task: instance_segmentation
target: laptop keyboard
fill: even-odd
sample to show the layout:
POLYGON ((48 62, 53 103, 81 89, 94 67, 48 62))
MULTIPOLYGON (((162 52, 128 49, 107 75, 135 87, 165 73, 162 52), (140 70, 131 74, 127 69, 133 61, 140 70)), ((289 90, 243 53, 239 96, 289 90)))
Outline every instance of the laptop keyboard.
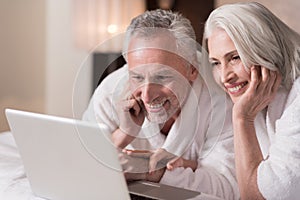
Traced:
POLYGON ((130 193, 130 196, 131 200, 155 200, 155 199, 147 197, 140 196, 135 194, 130 193))

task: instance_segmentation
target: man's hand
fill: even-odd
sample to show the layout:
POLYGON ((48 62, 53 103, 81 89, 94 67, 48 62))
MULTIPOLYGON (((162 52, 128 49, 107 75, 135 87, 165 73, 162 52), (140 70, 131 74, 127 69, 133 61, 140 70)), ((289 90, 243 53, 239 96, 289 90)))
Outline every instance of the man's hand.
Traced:
POLYGON ((144 111, 143 108, 143 104, 140 100, 136 99, 130 94, 128 94, 128 89, 125 89, 122 95, 121 96, 122 99, 117 102, 117 109, 119 120, 120 121, 119 128, 115 130, 112 134, 112 139, 115 146, 122 149, 124 148, 133 141, 138 134, 144 121, 145 117, 144 111))
POLYGON ((119 101, 118 104, 118 116, 120 121, 120 125, 119 126, 120 130, 126 134, 135 137, 137 136, 140 130, 145 118, 145 116, 143 108, 143 104, 140 99, 136 99, 131 95, 125 99, 119 101))
POLYGON ((151 155, 149 163, 149 172, 151 173, 156 171, 160 169, 165 167, 168 161, 169 161, 174 158, 175 158, 175 155, 170 153, 162 148, 159 148, 151 155))
POLYGON ((181 157, 177 157, 168 162, 166 168, 167 166, 167 169, 171 171, 175 169, 176 168, 182 167, 187 168, 191 168, 194 172, 197 169, 198 163, 196 160, 188 160, 181 157))
POLYGON ((130 151, 131 150, 124 151, 123 149, 123 152, 119 154, 119 158, 122 165, 122 167, 124 171, 124 175, 127 181, 140 180, 146 180, 154 182, 159 182, 165 171, 165 167, 160 166, 160 168, 149 173, 149 158, 152 153, 153 152, 145 153, 141 153, 143 155, 139 155, 140 153, 130 151))
POLYGON ((133 173, 125 172, 124 175, 127 181, 142 180, 144 180, 159 183, 161 179, 165 172, 165 169, 167 168, 163 168, 159 169, 150 173, 147 172, 143 173, 133 173))

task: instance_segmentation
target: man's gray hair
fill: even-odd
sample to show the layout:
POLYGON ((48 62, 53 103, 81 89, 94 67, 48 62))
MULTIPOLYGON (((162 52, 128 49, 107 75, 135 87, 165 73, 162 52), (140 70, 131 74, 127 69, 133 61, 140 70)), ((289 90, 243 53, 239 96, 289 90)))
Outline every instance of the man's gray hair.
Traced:
POLYGON ((283 77, 283 84, 286 88, 290 88, 293 82, 300 74, 300 35, 291 29, 278 18, 262 5, 258 3, 253 2, 251 3, 240 3, 224 5, 214 10, 210 15, 206 22, 203 40, 203 48, 208 52, 207 40, 213 31, 218 28, 225 30, 233 42, 245 67, 248 68, 252 65, 257 65, 264 66, 271 70, 279 70, 283 77))
POLYGON ((128 27, 126 31, 125 40, 122 53, 126 61, 126 55, 128 51, 129 42, 133 38, 143 38, 150 39, 154 37, 159 37, 159 33, 165 32, 172 35, 177 49, 173 50, 169 49, 163 49, 168 51, 170 50, 182 57, 196 67, 198 67, 197 54, 196 56, 197 49, 197 45, 195 33, 193 28, 189 20, 178 13, 166 10, 159 9, 151 11, 147 11, 133 19, 128 27))

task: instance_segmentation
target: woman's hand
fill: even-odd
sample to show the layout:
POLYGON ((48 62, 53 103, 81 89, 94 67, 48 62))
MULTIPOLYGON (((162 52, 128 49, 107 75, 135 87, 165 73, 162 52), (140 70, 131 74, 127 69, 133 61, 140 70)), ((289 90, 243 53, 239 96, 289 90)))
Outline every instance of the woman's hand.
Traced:
POLYGON ((267 106, 274 98, 277 92, 279 86, 281 82, 281 74, 277 71, 272 71, 264 67, 258 66, 252 66, 250 74, 251 78, 248 88, 245 93, 241 95, 240 99, 234 104, 233 109, 233 119, 244 119, 253 122, 257 114, 267 106))

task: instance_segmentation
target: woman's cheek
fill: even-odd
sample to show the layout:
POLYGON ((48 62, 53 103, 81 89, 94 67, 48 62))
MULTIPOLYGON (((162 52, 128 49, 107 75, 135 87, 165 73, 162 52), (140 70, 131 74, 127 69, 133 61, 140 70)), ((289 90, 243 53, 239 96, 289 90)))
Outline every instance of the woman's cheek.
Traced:
POLYGON ((216 68, 215 68, 212 70, 213 76, 216 82, 219 86, 223 88, 223 85, 221 81, 221 78, 219 70, 216 68))

